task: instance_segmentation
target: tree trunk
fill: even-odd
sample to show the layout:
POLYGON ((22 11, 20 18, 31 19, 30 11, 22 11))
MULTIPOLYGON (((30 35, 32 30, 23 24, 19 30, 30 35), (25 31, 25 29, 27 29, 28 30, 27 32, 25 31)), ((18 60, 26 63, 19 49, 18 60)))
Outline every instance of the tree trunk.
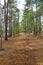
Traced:
POLYGON ((39 17, 39 36, 41 33, 41 14, 39 17))
MULTIPOLYGON (((38 20, 36 15, 36 25, 35 34, 36 36, 38 32, 37 27, 37 20, 38 20)), ((36 1, 36 13, 37 11, 37 0, 36 1)))
POLYGON ((4 0, 4 4, 5 10, 5 40, 9 39, 7 37, 7 28, 8 16, 8 0, 6 4, 6 0, 4 0), (6 12, 6 10, 7 10, 7 11, 6 12))

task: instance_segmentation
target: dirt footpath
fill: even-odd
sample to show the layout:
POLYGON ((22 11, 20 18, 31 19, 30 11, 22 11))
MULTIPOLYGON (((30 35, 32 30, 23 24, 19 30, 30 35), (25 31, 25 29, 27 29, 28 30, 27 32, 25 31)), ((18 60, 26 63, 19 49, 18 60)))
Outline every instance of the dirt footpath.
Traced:
POLYGON ((20 35, 16 37, 8 39, 8 41, 4 41, 3 39, 3 46, 4 50, 2 51, 0 51, 0 65, 43 65, 43 38, 42 40, 37 38, 30 38, 29 35, 22 33, 20 33, 20 35))

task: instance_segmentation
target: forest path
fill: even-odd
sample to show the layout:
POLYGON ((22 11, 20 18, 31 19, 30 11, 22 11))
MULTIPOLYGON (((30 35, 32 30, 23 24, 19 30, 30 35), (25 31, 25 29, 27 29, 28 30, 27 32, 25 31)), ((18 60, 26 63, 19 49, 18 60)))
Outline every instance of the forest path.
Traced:
POLYGON ((8 41, 4 41, 3 39, 3 48, 5 48, 5 51, 0 51, 0 65, 43 65, 43 38, 42 40, 37 38, 33 38, 29 35, 24 33, 20 33, 20 35, 16 37, 12 38, 11 37, 8 41), (2 54, 2 55, 1 56, 1 54, 2 54))

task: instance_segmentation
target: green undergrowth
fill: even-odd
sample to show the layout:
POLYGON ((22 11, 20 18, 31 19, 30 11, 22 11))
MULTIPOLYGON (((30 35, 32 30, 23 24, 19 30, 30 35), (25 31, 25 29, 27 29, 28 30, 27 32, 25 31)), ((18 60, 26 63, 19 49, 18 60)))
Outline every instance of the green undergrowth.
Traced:
POLYGON ((4 48, 0 48, 0 51, 4 51, 4 48))

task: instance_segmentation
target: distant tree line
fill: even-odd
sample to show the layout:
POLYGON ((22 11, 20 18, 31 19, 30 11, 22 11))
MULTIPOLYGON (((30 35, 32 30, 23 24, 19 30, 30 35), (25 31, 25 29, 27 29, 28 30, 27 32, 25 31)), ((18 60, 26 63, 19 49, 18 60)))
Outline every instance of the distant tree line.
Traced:
POLYGON ((38 35, 39 34, 40 36, 41 32, 41 16, 43 16, 43 0, 25 0, 26 2, 24 11, 23 18, 21 23, 22 29, 22 31, 32 33, 32 31, 34 35, 38 35), (33 5, 37 6, 35 7, 36 9, 35 13, 33 10, 33 5))

